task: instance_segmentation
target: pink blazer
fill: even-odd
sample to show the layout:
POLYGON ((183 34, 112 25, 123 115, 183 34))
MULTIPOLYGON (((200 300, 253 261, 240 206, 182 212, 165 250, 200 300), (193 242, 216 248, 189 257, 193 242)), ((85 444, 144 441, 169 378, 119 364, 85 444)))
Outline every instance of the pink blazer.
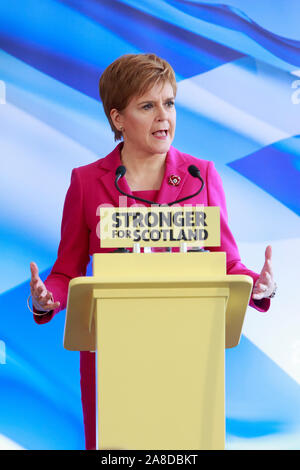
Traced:
MULTIPOLYGON (((97 252, 106 252, 110 250, 100 248, 100 242, 96 232, 99 221, 98 205, 106 203, 115 206, 121 205, 119 199, 120 195, 114 186, 115 170, 121 164, 120 155, 121 143, 107 156, 93 163, 74 169, 72 173, 70 186, 67 193, 64 205, 61 229, 61 237, 57 259, 50 274, 45 282, 47 289, 52 292, 55 300, 60 302, 60 308, 43 316, 34 316, 35 321, 40 324, 50 321, 53 316, 66 307, 68 288, 69 282, 72 278, 85 275, 90 256, 97 252)), ((166 157, 165 173, 156 201, 160 203, 167 203, 196 192, 199 187, 199 180, 190 176, 187 170, 188 166, 192 164, 197 166, 205 183, 204 190, 196 197, 188 201, 189 204, 203 204, 209 206, 219 206, 221 215, 221 246, 210 250, 225 251, 227 256, 227 274, 243 274, 250 275, 255 283, 259 275, 245 267, 241 262, 237 246, 227 223, 227 214, 225 198, 221 180, 212 162, 196 158, 181 152, 171 147, 166 157), (181 178, 179 186, 171 186, 168 182, 169 175, 175 175, 181 178)), ((95 392, 95 354, 88 352, 80 352, 81 390, 86 443, 86 449, 92 449, 96 447, 95 392)), ((270 304, 269 298, 254 302, 250 300, 250 305, 260 311, 268 311, 270 304)), ((126 192, 132 194, 125 177, 120 180, 120 187, 126 192)), ((130 206, 136 202, 128 197, 127 205, 130 206)))
MULTIPOLYGON (((55 300, 60 302, 60 308, 45 316, 35 318, 38 323, 43 323, 48 321, 59 311, 66 307, 69 280, 75 277, 85 275, 90 256, 97 252, 106 252, 111 250, 100 248, 100 241, 97 235, 97 226, 100 221, 98 213, 98 206, 104 203, 116 206, 120 205, 119 194, 114 185, 115 173, 117 166, 121 165, 120 154, 121 142, 109 155, 90 164, 72 170, 71 183, 67 193, 64 205, 61 232, 61 239, 57 259, 50 274, 45 282, 48 290, 52 292, 55 300)), ((167 203, 196 192, 199 187, 199 180, 190 176, 187 170, 188 166, 192 164, 197 166, 205 183, 204 190, 196 197, 185 202, 191 204, 203 204, 209 206, 219 206, 221 215, 221 246, 217 248, 210 248, 211 251, 225 251, 227 256, 227 274, 244 274, 251 275, 255 284, 258 274, 246 268, 241 262, 238 249, 227 222, 227 213, 225 197, 221 179, 212 162, 200 159, 181 152, 171 146, 166 159, 165 173, 156 201, 160 203, 167 203), (178 175, 181 179, 179 186, 171 186, 168 182, 169 175, 178 175)), ((267 298, 260 301, 250 301, 250 305, 261 311, 267 311, 271 302, 267 298)), ((120 181, 119 185, 125 192, 132 194, 124 176, 120 181)), ((127 197, 127 205, 131 206, 135 201, 127 197)))

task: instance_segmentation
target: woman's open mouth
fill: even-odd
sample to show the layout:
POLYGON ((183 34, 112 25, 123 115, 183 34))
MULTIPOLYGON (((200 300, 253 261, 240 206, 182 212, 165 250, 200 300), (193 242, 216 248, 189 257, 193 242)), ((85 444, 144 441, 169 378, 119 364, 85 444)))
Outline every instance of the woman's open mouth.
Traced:
POLYGON ((168 130, 166 129, 161 129, 163 130, 159 130, 151 134, 155 137, 155 138, 163 140, 168 136, 168 130))

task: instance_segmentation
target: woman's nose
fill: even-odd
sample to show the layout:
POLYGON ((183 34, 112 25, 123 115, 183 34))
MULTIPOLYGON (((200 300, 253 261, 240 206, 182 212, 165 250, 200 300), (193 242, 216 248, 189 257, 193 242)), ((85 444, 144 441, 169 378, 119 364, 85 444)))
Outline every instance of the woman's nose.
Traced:
POLYGON ((168 114, 167 111, 163 105, 160 105, 157 109, 157 119, 160 120, 164 120, 166 119, 168 114))

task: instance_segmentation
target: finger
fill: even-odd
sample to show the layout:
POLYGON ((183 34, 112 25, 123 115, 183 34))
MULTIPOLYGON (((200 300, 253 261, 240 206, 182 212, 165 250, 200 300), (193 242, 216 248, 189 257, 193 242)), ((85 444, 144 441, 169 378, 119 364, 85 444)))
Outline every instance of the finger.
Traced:
MULTIPOLYGON (((38 304, 41 305, 46 306, 48 303, 49 299, 47 299, 44 297, 39 297, 37 300, 38 304)), ((52 298, 51 301, 52 303, 52 298)))
POLYGON ((36 289, 32 290, 32 294, 31 294, 34 299, 38 302, 39 302, 44 299, 44 298, 47 293, 47 291, 45 287, 39 287, 36 289))
POLYGON ((42 306, 42 309, 48 311, 54 310, 60 306, 60 302, 52 302, 52 303, 45 305, 42 306))
POLYGON ((36 278, 38 279, 34 279, 30 281, 30 287, 34 289, 35 289, 43 284, 40 278, 36 278))
POLYGON ((252 294, 253 295, 265 296, 267 291, 261 290, 255 290, 257 291, 253 291, 252 294))
POLYGON ((271 267, 271 265, 272 249, 271 245, 268 245, 265 250, 265 259, 263 267, 261 272, 262 274, 264 270, 269 270, 271 267))
POLYGON ((274 280, 273 276, 272 276, 268 273, 266 273, 266 275, 268 282, 268 289, 270 292, 270 294, 274 291, 276 284, 274 280))
POLYGON ((265 293, 264 295, 264 293, 254 293, 252 296, 253 299, 258 300, 262 300, 260 299, 264 298, 265 293))
POLYGON ((53 301, 49 301, 51 302, 48 301, 50 300, 46 301, 42 299, 37 303, 43 308, 41 309, 48 309, 48 306, 53 303, 53 301))
POLYGON ((258 288, 259 290, 263 292, 267 290, 268 288, 268 286, 262 283, 259 283, 258 288))
POLYGON ((268 272, 273 278, 273 273, 272 262, 270 258, 267 262, 266 272, 268 272))
POLYGON ((38 268, 35 262, 31 262, 30 265, 31 275, 33 280, 35 280, 39 279, 39 273, 38 268))
POLYGON ((268 282, 269 283, 273 282, 273 277, 270 272, 266 271, 265 274, 266 278, 268 282))
POLYGON ((53 295, 50 291, 46 291, 46 295, 37 297, 33 297, 32 295, 32 301, 36 308, 39 309, 39 307, 45 308, 45 307, 53 304, 54 303, 53 295))
POLYGON ((53 298, 51 293, 48 291, 47 291, 45 296, 41 296, 40 299, 44 304, 46 304, 50 301, 51 302, 53 302, 53 298))
POLYGON ((261 290, 261 286, 266 286, 265 280, 264 276, 261 275, 257 280, 254 286, 253 290, 261 290))
POLYGON ((266 270, 260 278, 260 283, 267 286, 268 289, 272 289, 274 285, 274 279, 272 274, 271 274, 267 271, 266 270))
POLYGON ((44 305, 49 304, 47 303, 52 303, 54 302, 53 295, 50 291, 46 290, 45 294, 43 291, 42 293, 37 299, 38 302, 43 304, 44 305))
POLYGON ((42 286, 37 287, 35 291, 36 291, 36 294, 40 297, 44 297, 46 295, 47 291, 46 287, 44 285, 40 285, 42 286))
POLYGON ((48 305, 42 306, 44 305, 35 306, 36 310, 45 311, 50 312, 48 311, 56 310, 54 309, 59 308, 60 303, 58 302, 54 303, 52 303, 48 305))
POLYGON ((271 245, 269 245, 266 247, 265 254, 265 259, 267 260, 271 260, 272 256, 272 249, 271 245))
POLYGON ((264 265, 259 277, 259 280, 263 282, 268 284, 273 278, 273 272, 271 264, 272 263, 268 260, 267 260, 264 265))
POLYGON ((58 301, 56 302, 52 302, 46 306, 50 307, 49 306, 51 307, 51 309, 55 309, 59 307, 60 306, 60 302, 58 301))
POLYGON ((54 302, 56 303, 52 303, 50 306, 52 310, 56 310, 54 309, 59 308, 60 304, 60 302, 54 302))

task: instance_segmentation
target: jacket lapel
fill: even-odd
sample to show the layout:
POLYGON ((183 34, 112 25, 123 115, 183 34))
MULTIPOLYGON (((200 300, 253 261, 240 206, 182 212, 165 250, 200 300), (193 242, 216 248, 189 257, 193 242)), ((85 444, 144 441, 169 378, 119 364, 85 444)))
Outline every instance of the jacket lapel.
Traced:
POLYGON ((161 204, 167 204, 187 195, 191 194, 192 190, 193 182, 194 178, 189 175, 188 168, 188 160, 183 153, 171 146, 167 154, 166 160, 165 171, 163 179, 159 193, 157 198, 157 202, 161 204), (179 184, 177 186, 170 184, 169 179, 172 175, 180 178, 179 184))
MULTIPOLYGON (((120 154, 123 143, 117 145, 113 151, 104 158, 100 160, 99 165, 102 174, 98 178, 98 179, 104 187, 106 191, 114 206, 118 207, 126 205, 129 207, 135 203, 135 200, 122 195, 116 188, 114 183, 116 174, 116 170, 118 166, 122 165, 121 158, 121 154, 120 154), (125 199, 121 199, 126 197, 127 201, 125 205, 124 203, 125 199), (103 176, 103 170, 105 170, 105 174, 103 176)), ((129 194, 132 195, 132 192, 126 181, 126 177, 122 177, 118 182, 120 189, 129 194)))
MULTIPOLYGON (((188 168, 189 162, 187 156, 171 146, 167 154, 166 159, 165 171, 160 189, 157 198, 157 202, 161 204, 167 204, 196 191, 199 185, 198 180, 189 175, 188 168), (172 175, 180 178, 179 184, 176 186, 170 184, 169 179, 172 175)), ((110 200, 115 207, 124 206, 121 202, 123 196, 119 193, 114 184, 116 170, 122 163, 120 154, 123 143, 119 143, 109 155, 99 161, 99 169, 101 169, 101 174, 98 178, 101 183, 104 187, 110 200), (102 173, 104 169, 105 174, 102 173)), ((119 187, 125 192, 132 195, 132 191, 128 185, 125 176, 119 180, 119 187)), ((131 198, 127 198, 127 206, 129 207, 137 202, 131 198)), ((187 204, 190 202, 187 199, 187 204)))

